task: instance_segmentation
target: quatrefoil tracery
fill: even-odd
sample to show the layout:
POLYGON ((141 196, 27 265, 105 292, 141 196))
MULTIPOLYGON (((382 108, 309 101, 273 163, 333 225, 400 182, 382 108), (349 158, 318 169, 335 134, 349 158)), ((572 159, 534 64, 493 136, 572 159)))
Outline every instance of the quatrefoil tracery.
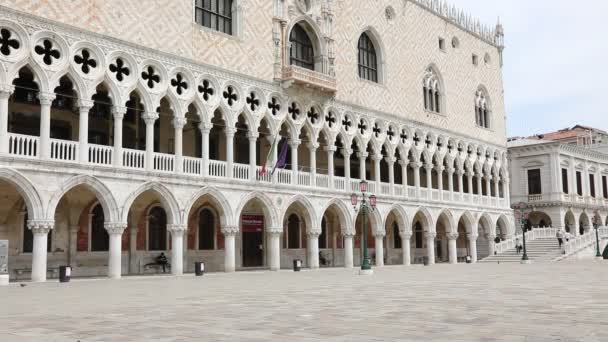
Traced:
POLYGON ((156 74, 156 72, 153 66, 148 66, 146 70, 142 72, 142 79, 146 81, 147 85, 150 89, 154 89, 155 83, 160 83, 160 76, 156 74))
POLYGON ((300 110, 295 102, 292 102, 291 106, 288 108, 288 112, 291 116, 293 120, 297 120, 300 114, 300 110))
POLYGON ((361 119, 357 127, 360 131, 361 134, 364 134, 367 129, 367 125, 365 123, 364 119, 361 119))
POLYGON ((268 107, 271 111, 272 114, 276 116, 280 111, 281 110, 281 106, 277 98, 273 96, 270 102, 268 102, 268 107))
POLYGON ((344 128, 344 130, 348 132, 349 131, 351 126, 352 126, 352 122, 348 116, 345 116, 343 120, 342 119, 342 124, 344 128))
POLYGON ((251 92, 249 96, 246 99, 247 104, 248 104, 251 111, 254 111, 259 107, 260 103, 260 102, 255 93, 256 92, 251 92))
POLYGON ((182 95, 182 93, 188 89, 188 85, 186 81, 183 77, 181 73, 177 73, 174 79, 171 80, 171 85, 175 88, 178 95, 182 95))
POLYGON ((84 74, 88 74, 90 71, 90 69, 93 69, 97 67, 97 60, 93 59, 90 53, 86 48, 81 51, 81 55, 75 55, 74 58, 74 62, 79 65, 81 65, 81 70, 84 74))
POLYGON ((375 123, 373 128, 372 129, 373 132, 376 138, 378 138, 380 135, 382 131, 378 123, 375 123))
POLYGON ((393 138, 395 134, 395 132, 394 132, 392 127, 390 125, 389 127, 386 134, 387 134, 388 139, 391 141, 393 141, 393 138))
POLYGON ((224 92, 223 91, 223 96, 224 98, 227 102, 229 106, 233 106, 234 103, 237 102, 238 98, 238 96, 232 86, 228 86, 224 92))
POLYGON ((406 129, 402 130, 401 134, 400 135, 401 141, 404 145, 407 142, 408 136, 405 130, 406 129))
POLYGON ((18 50, 20 47, 20 42, 16 39, 12 38, 12 32, 5 28, 0 29, 0 51, 3 55, 8 56, 11 54, 12 50, 18 50))
POLYGON ((316 110, 315 107, 311 107, 309 111, 307 112, 307 116, 312 124, 315 124, 319 118, 319 114, 316 110))
POLYGON ((46 39, 42 41, 42 45, 37 45, 34 49, 36 53, 42 57, 44 63, 49 66, 53 64, 53 59, 60 59, 61 55, 59 50, 54 48, 52 40, 46 39))
POLYGON ((336 121, 336 118, 333 112, 329 111, 331 112, 328 112, 328 115, 326 115, 325 119, 328 124, 329 127, 332 128, 336 121))
POLYGON ((211 87, 211 82, 207 80, 203 80, 202 85, 198 85, 198 90, 202 95, 204 100, 207 101, 209 100, 211 96, 213 96, 215 92, 212 86, 211 87))
POLYGON ((117 58, 115 63, 109 65, 109 69, 111 72, 116 74, 116 79, 120 82, 122 82, 124 78, 129 76, 130 75, 130 71, 125 62, 121 58, 117 58))

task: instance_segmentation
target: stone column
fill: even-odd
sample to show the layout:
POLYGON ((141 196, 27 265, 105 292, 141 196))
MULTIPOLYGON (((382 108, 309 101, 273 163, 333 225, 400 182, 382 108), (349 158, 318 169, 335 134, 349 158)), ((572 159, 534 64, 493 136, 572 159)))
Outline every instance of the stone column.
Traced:
POLYGON ((234 136, 236 132, 236 129, 232 127, 225 127, 226 149, 226 178, 233 178, 233 174, 234 152, 234 136))
POLYGON ((418 162, 412 162, 411 165, 414 171, 414 181, 417 195, 419 194, 420 184, 420 168, 422 165, 422 163, 418 162))
MULTIPOLYGON (((444 166, 437 166, 436 169, 438 182, 437 183, 439 193, 442 193, 443 191, 443 172, 445 168, 444 166)), ((442 199, 441 197, 440 199, 442 199)))
POLYGON ((67 264, 70 265, 74 264, 76 262, 77 246, 77 234, 79 229, 79 225, 73 225, 69 227, 68 246, 68 256, 67 254, 68 259, 67 264))
POLYGON ((461 192, 459 193, 464 194, 464 186, 463 181, 464 171, 460 170, 457 170, 458 186, 458 192, 461 192))
POLYGON ((211 127, 206 127, 206 125, 202 123, 198 125, 201 132, 201 145, 202 165, 202 169, 201 171, 203 176, 208 176, 209 172, 209 139, 211 127))
POLYGON ((320 231, 311 231, 307 233, 307 237, 308 259, 308 264, 309 268, 314 269, 319 269, 319 241, 320 231))
POLYGON ((486 181, 487 197, 490 198, 491 196, 491 185, 492 175, 488 174, 486 177, 486 181))
POLYGON ((469 193, 471 196, 471 198, 474 194, 473 187, 473 172, 467 172, 468 181, 469 193))
POLYGON ((9 150, 8 147, 8 101, 15 88, 11 85, 3 85, 0 89, 0 154, 7 154, 9 150))
POLYGON ((279 271, 281 266, 280 253, 280 237, 282 233, 282 227, 270 227, 267 229, 268 243, 270 253, 269 258, 269 266, 271 271, 279 271))
POLYGON ((334 146, 328 146, 326 149, 327 153, 328 163, 328 175, 329 181, 328 179, 329 184, 329 188, 332 189, 334 188, 334 152, 336 151, 336 147, 334 146))
POLYGON ((257 178, 257 149, 256 147, 259 134, 255 133, 249 132, 248 136, 249 144, 249 179, 254 182, 257 178))
POLYGON ((455 170, 453 167, 449 167, 447 168, 448 178, 448 185, 449 197, 451 201, 453 198, 454 190, 454 186, 453 177, 455 170))
POLYGON ((426 164, 425 167, 426 171, 426 175, 428 194, 428 198, 431 199, 432 183, 432 173, 433 165, 431 164, 426 164))
POLYGON ((353 232, 345 232, 347 233, 343 233, 344 243, 344 258, 345 268, 352 268, 354 267, 354 263, 353 250, 354 246, 353 242, 354 234, 353 232))
POLYGON ((89 162, 88 153, 88 139, 89 117, 89 111, 94 106, 94 102, 90 100, 84 100, 80 99, 82 100, 78 100, 79 116, 79 161, 81 164, 89 162))
POLYGON ((489 256, 491 256, 495 254, 495 244, 494 240, 496 237, 496 235, 492 234, 486 234, 486 237, 488 242, 488 246, 489 256))
POLYGON ((427 252, 428 261, 429 265, 431 265, 435 264, 435 241, 436 233, 434 232, 426 232, 427 252))
POLYGON ((29 220, 27 224, 29 229, 33 232, 33 243, 31 277, 32 282, 45 282, 47 273, 47 244, 48 234, 54 227, 54 221, 39 221, 29 220))
POLYGON ((457 264, 457 241, 459 234, 457 233, 448 233, 447 236, 449 240, 448 239, 449 259, 449 263, 452 264, 457 264))
POLYGON ((344 166, 346 183, 345 188, 346 186, 346 191, 350 191, 350 182, 351 176, 350 161, 350 157, 353 151, 349 148, 345 148, 343 149, 344 161, 344 166))
POLYGON ((388 173, 389 178, 390 192, 391 195, 394 195, 395 191, 394 190, 395 181, 394 168, 396 160, 396 158, 394 157, 388 157, 385 159, 388 165, 389 175, 388 173))
POLYGON ((374 162, 374 178, 376 185, 376 192, 379 193, 381 192, 381 177, 380 166, 380 162, 382 159, 382 155, 380 154, 374 154, 372 158, 374 162))
POLYGON ((298 148, 301 142, 300 140, 293 140, 289 142, 289 143, 291 150, 291 159, 292 177, 291 182, 293 185, 297 185, 298 181, 298 148))
POLYGON ((113 165, 119 167, 123 165, 123 120, 127 110, 128 109, 124 107, 114 106, 112 109, 112 113, 114 121, 114 142, 113 161, 112 159, 113 165))
POLYGON ((366 152, 360 152, 359 151, 358 156, 360 160, 360 180, 366 180, 366 158, 368 157, 368 153, 366 152))
POLYGON ((187 121, 186 117, 176 117, 173 119, 174 133, 174 144, 175 166, 175 173, 183 173, 183 127, 186 125, 187 121))
POLYGON ((316 152, 319 145, 318 143, 312 143, 312 142, 308 144, 310 161, 310 184, 308 185, 315 187, 316 185, 316 165, 317 167, 316 158, 316 152))
POLYGON ((142 114, 142 118, 145 122, 146 126, 146 151, 145 160, 146 170, 150 171, 154 169, 154 129, 155 121, 159 118, 159 114, 155 112, 147 112, 142 114))
POLYGON ((104 226, 107 231, 109 235, 109 250, 108 273, 108 277, 114 279, 120 279, 122 272, 121 268, 122 264, 122 235, 124 231, 127 227, 127 223, 105 223, 104 226))
POLYGON ((376 262, 376 266, 379 267, 384 266, 384 247, 383 243, 384 235, 382 232, 377 232, 375 235, 375 246, 376 262))
POLYGON ((401 165, 402 171, 402 183, 404 190, 404 196, 408 197, 408 174, 407 170, 408 162, 407 160, 399 160, 399 164, 401 165))
POLYGON ((477 244, 476 244, 478 236, 477 234, 473 234, 469 233, 468 235, 470 250, 471 261, 472 263, 476 263, 477 261, 477 244))
POLYGON ((482 173, 478 173, 477 176, 477 181, 478 195, 481 200, 482 195, 483 197, 482 180, 483 174, 482 173))
POLYGON ((130 238, 129 241, 129 260, 130 258, 129 265, 129 273, 132 274, 139 273, 138 265, 136 260, 137 246, 137 236, 138 230, 136 225, 132 225, 129 229, 130 238))
MULTIPOLYGON (((495 177, 494 185, 495 195, 496 198, 500 198, 499 187, 499 183, 500 179, 497 175, 497 177, 495 177)), ((560 174, 561 176, 561 171, 560 174)))
POLYGON ((412 232, 408 231, 400 231, 401 238, 402 240, 403 263, 406 267, 411 265, 411 242, 412 232))
POLYGON ((172 244, 171 257, 171 270, 173 275, 183 275, 183 237, 186 230, 186 226, 178 224, 172 224, 167 226, 167 230, 171 233, 171 240, 172 244))
POLYGON ((220 229, 224 235, 224 254, 224 271, 228 273, 234 272, 236 267, 235 258, 236 260, 235 243, 235 237, 238 232, 238 228, 234 226, 227 226, 220 229))
MULTIPOLYGON (((53 93, 44 93, 40 92, 38 96, 40 103, 40 140, 39 155, 41 159, 50 159, 51 155, 50 127, 51 125, 51 106, 53 101, 57 96, 53 93)), ((46 278, 46 272, 45 275, 46 278)))

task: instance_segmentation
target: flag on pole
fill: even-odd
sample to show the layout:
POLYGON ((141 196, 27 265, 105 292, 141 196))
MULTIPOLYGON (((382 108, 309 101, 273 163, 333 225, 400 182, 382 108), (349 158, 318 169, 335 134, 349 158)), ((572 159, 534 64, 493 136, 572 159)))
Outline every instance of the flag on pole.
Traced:
POLYGON ((288 139, 284 139, 284 142, 281 148, 278 160, 275 165, 272 171, 273 175, 277 168, 282 169, 284 169, 287 163, 288 142, 288 139))
POLYGON ((270 149, 268 153, 265 161, 260 172, 260 177, 264 176, 267 172, 267 168, 275 163, 274 156, 274 152, 276 149, 277 141, 277 137, 275 136, 270 149))

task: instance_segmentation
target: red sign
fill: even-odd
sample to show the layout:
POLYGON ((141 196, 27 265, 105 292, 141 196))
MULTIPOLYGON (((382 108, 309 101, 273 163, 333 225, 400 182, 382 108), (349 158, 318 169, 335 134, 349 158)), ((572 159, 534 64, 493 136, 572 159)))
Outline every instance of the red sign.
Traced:
POLYGON ((241 221, 242 231, 245 232, 262 232, 264 228, 264 216, 262 215, 242 215, 241 221))

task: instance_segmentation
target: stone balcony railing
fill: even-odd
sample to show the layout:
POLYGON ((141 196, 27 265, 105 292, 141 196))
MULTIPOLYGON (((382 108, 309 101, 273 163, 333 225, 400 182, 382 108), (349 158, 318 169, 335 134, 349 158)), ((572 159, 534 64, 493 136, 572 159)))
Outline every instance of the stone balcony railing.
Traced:
POLYGON ((285 88, 287 88, 294 84, 310 88, 317 89, 324 92, 333 93, 337 92, 337 86, 336 77, 296 66, 291 65, 283 68, 282 80, 285 88))
POLYGON ((525 202, 533 204, 550 203, 558 203, 560 202, 566 204, 600 207, 604 207, 608 208, 608 198, 603 198, 599 196, 594 197, 590 196, 581 196, 577 194, 551 193, 545 193, 543 194, 538 194, 522 196, 512 196, 511 201, 513 203, 525 202))
MULTIPOLYGON (((145 151, 122 148, 122 160, 116 160, 113 148, 108 146, 88 144, 88 165, 99 170, 133 170, 152 171, 167 175, 171 174, 177 177, 182 175, 241 181, 245 183, 283 185, 304 190, 321 189, 325 191, 342 192, 347 196, 354 191, 359 191, 359 179, 354 179, 310 172, 279 169, 272 176, 269 172, 261 175, 262 166, 236 163, 232 163, 232 171, 226 161, 210 160, 183 156, 180 161, 173 154, 154 153, 151 169, 147 169, 146 155, 145 151)), ((369 192, 379 196, 437 203, 445 203, 449 202, 478 207, 488 207, 502 209, 509 209, 507 198, 427 188, 401 184, 394 184, 369 180, 369 192)), ((39 138, 10 133, 8 156, 25 161, 40 158, 39 138)), ((79 157, 79 146, 75 141, 51 140, 53 147, 50 156, 50 162, 83 164, 79 157)))

